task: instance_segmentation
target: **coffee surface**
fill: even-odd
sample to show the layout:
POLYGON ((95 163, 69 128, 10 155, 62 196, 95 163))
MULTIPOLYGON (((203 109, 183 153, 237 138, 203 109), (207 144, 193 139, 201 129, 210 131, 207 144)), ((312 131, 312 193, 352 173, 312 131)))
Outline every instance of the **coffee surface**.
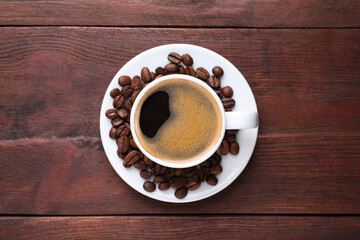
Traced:
POLYGON ((181 79, 172 79, 164 82, 149 91, 147 96, 145 96, 141 106, 137 124, 138 133, 138 138, 145 150, 154 156, 169 162, 173 162, 180 163, 194 160, 204 155, 215 145, 221 134, 222 123, 221 120, 221 113, 217 104, 210 93, 202 87, 194 83, 181 79))

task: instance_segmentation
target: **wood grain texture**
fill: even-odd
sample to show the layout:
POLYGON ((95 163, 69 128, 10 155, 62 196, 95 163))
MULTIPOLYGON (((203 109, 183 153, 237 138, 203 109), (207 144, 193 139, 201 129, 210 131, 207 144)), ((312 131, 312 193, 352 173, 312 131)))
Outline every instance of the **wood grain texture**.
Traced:
POLYGON ((145 1, 129 1, 123 0, 119 1, 93 0, 83 1, 69 0, 47 1, 43 0, 31 1, 0 1, 0 25, 76 25, 109 26, 192 26, 261 27, 360 27, 360 1, 346 0, 341 1, 329 0, 323 1, 319 0, 293 1, 270 0, 264 1, 259 0, 225 1, 216 0, 208 1, 193 1, 187 0, 174 2, 170 0, 164 1, 157 0, 145 1))
POLYGON ((0 140, 32 138, 98 137, 99 112, 102 99, 108 84, 120 67, 137 54, 156 45, 178 42, 192 43, 209 48, 225 56, 242 72, 252 88, 257 102, 260 115, 260 135, 316 133, 323 134, 360 132, 360 29, 336 29, 285 29, 277 30, 263 29, 259 30, 245 29, 155 29, 53 27, 45 28, 20 28, 0 28, 0 126, 0 140))
POLYGON ((359 158, 360 144, 360 135, 346 136, 335 135, 326 137, 315 135, 281 136, 260 136, 253 156, 245 170, 229 187, 216 195, 205 200, 188 204, 175 204, 165 203, 150 199, 129 187, 113 170, 103 151, 99 138, 88 138, 44 140, 19 140, 0 143, 0 214, 88 215, 117 214, 166 214, 229 213, 290 214, 294 213, 331 214, 360 214, 360 162, 359 158))
POLYGON ((35 218, 15 217, 0 217, 0 239, 120 239, 233 239, 274 239, 278 240, 291 238, 295 240, 300 239, 348 239, 346 240, 358 239, 360 232, 360 217, 313 217, 269 216, 220 216, 186 217, 164 216, 160 217, 148 216, 140 216, 124 217, 115 216, 111 217, 39 217, 35 218))

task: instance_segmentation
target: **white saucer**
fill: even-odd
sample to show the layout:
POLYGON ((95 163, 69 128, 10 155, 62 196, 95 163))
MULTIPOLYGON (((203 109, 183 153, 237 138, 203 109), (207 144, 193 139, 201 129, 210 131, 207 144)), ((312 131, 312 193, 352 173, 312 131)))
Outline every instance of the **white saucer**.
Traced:
POLYGON ((184 44, 171 44, 169 45, 164 45, 147 50, 138 55, 125 64, 116 74, 109 85, 104 97, 101 109, 100 118, 100 130, 102 142, 105 152, 112 166, 118 174, 126 183, 139 192, 151 198, 166 202, 181 203, 197 201, 207 198, 221 191, 233 182, 245 168, 253 152, 256 143, 258 132, 258 128, 254 129, 241 130, 237 135, 237 141, 240 146, 240 151, 238 155, 234 156, 229 154, 222 157, 222 162, 223 172, 217 176, 219 183, 215 186, 210 186, 206 182, 202 182, 200 188, 194 191, 189 191, 187 196, 183 199, 177 199, 174 195, 174 189, 171 188, 165 191, 161 191, 157 188, 153 193, 147 192, 143 189, 144 180, 139 176, 139 170, 133 167, 127 169, 123 167, 121 159, 117 155, 117 146, 115 141, 109 137, 109 131, 112 126, 110 120, 105 117, 105 110, 113 108, 112 104, 113 100, 110 95, 110 91, 114 88, 121 88, 118 84, 118 78, 122 75, 128 75, 132 77, 140 74, 142 67, 147 66, 150 70, 155 72, 157 67, 166 65, 168 63, 167 56, 170 52, 176 52, 180 54, 189 53, 194 59, 194 69, 201 66, 210 72, 214 66, 220 66, 224 69, 224 74, 221 78, 221 87, 229 85, 233 88, 236 104, 232 111, 257 111, 255 99, 251 90, 245 79, 236 67, 222 56, 208 49, 194 45, 184 44))

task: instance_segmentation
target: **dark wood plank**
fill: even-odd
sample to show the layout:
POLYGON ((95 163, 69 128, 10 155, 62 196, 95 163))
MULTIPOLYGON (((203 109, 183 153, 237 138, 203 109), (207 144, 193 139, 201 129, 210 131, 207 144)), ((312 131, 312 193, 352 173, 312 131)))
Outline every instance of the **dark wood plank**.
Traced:
POLYGON ((324 239, 328 240, 333 239, 348 239, 346 240, 358 239, 360 232, 360 217, 302 217, 280 216, 217 216, 187 217, 165 216, 160 217, 152 216, 137 216, 127 217, 114 216, 110 217, 33 217, 29 218, 23 217, 0 217, 0 239, 92 239, 206 239, 290 239, 324 239))
POLYGON ((83 136, 98 137, 98 116, 103 95, 109 82, 120 67, 137 54, 146 49, 162 44, 186 41, 188 43, 198 44, 216 51, 227 58, 242 71, 252 88, 257 101, 260 115, 260 135, 268 134, 307 133, 349 133, 360 130, 360 29, 336 30, 323 30, 299 29, 295 30, 207 29, 153 29, 52 27, 48 28, 0 28, 0 126, 0 140, 40 137, 45 138, 57 137, 61 138, 83 136))
POLYGON ((152 200, 138 193, 121 180, 110 165, 102 149, 100 139, 96 138, 85 138, 54 140, 19 140, 0 143, 0 214, 48 214, 52 215, 63 214, 69 215, 80 214, 120 214, 223 213, 266 213, 277 214, 300 213, 327 214, 360 214, 360 162, 359 158, 360 146, 360 135, 347 136, 337 135, 318 136, 318 134, 310 135, 260 136, 254 154, 247 167, 237 180, 226 189, 215 196, 199 202, 175 205, 152 200))
POLYGON ((209 1, 179 1, 174 4, 171 0, 163 1, 156 0, 146 1, 112 1, 100 0, 78 1, 74 0, 66 1, 42 1, 13 1, 0 1, 0 25, 75 25, 118 26, 208 26, 247 27, 360 27, 360 2, 351 0, 335 1, 309 0, 305 1, 290 1, 270 0, 266 1, 254 0, 236 1, 238 0, 224 1, 217 0, 209 1))

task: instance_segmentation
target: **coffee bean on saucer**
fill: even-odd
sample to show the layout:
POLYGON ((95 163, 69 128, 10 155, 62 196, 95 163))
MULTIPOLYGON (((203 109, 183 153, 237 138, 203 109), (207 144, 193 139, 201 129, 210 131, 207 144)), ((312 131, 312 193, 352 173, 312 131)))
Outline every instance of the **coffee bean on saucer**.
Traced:
POLYGON ((220 86, 218 89, 214 89, 214 90, 217 95, 221 95, 222 91, 222 89, 220 86))
POLYGON ((176 177, 170 180, 170 186, 175 189, 181 188, 181 187, 185 186, 188 181, 188 178, 184 176, 178 176, 180 177, 176 177))
POLYGON ((205 181, 205 180, 207 177, 207 168, 205 167, 200 167, 198 170, 198 174, 197 172, 198 177, 201 182, 205 181))
POLYGON ((184 74, 186 75, 190 75, 189 70, 190 69, 186 68, 184 70, 184 74))
POLYGON ((123 95, 118 95, 114 98, 113 103, 113 107, 118 109, 119 108, 124 104, 125 100, 125 99, 123 95))
POLYGON ((174 175, 177 176, 182 176, 184 172, 184 169, 180 168, 176 168, 174 172, 174 175))
POLYGON ((229 146, 229 150, 232 155, 237 155, 239 152, 239 144, 236 142, 231 142, 229 146))
POLYGON ((225 133, 228 134, 232 134, 236 135, 239 131, 240 130, 226 130, 225 133))
POLYGON ((128 85, 124 87, 121 89, 121 95, 123 95, 125 99, 126 99, 132 95, 134 91, 133 88, 132 90, 130 85, 128 85))
POLYGON ((156 174, 158 175, 162 175, 166 172, 167 168, 166 167, 159 164, 156 164, 155 171, 156 174))
POLYGON ((141 80, 146 83, 146 82, 150 82, 151 80, 151 75, 150 71, 148 67, 143 67, 141 71, 141 80))
POLYGON ((231 108, 227 108, 223 110, 225 110, 225 112, 232 112, 232 109, 231 108))
POLYGON ((220 79, 217 77, 213 75, 207 80, 208 85, 212 88, 215 89, 216 89, 220 87, 220 79))
POLYGON ((211 163, 210 159, 207 159, 207 160, 201 163, 200 164, 201 167, 208 167, 212 164, 211 163))
POLYGON ((128 115, 129 117, 132 107, 132 103, 131 99, 126 99, 124 105, 127 110, 129 114, 128 115))
POLYGON ((197 167, 195 166, 193 167, 192 167, 185 169, 185 176, 189 178, 195 176, 197 173, 197 167))
POLYGON ((116 139, 116 131, 117 129, 113 127, 110 129, 109 136, 110 138, 115 139, 116 139))
POLYGON ((225 96, 223 97, 229 98, 233 96, 233 91, 231 87, 229 86, 224 87, 222 90, 222 94, 225 96))
POLYGON ((164 177, 160 175, 158 176, 156 176, 153 180, 154 183, 160 183, 166 181, 165 177, 164 177))
POLYGON ((122 125, 117 128, 117 133, 116 131, 117 137, 127 136, 130 132, 130 128, 126 125, 124 124, 122 125))
POLYGON ((124 161, 131 165, 132 165, 137 161, 140 159, 140 152, 136 150, 132 150, 132 151, 128 153, 129 154, 125 157, 124 161))
POLYGON ((138 149, 138 148, 134 140, 135 139, 130 139, 130 142, 129 143, 132 148, 137 149, 138 149))
POLYGON ((209 173, 212 175, 217 175, 221 173, 223 169, 222 168, 220 164, 218 164, 211 166, 209 169, 209 173))
POLYGON ((185 70, 183 66, 179 66, 179 74, 185 74, 185 70))
POLYGON ((115 109, 108 109, 105 113, 106 117, 109 119, 113 119, 117 117, 118 117, 117 110, 115 109))
MULTIPOLYGON (((229 145, 226 139, 223 139, 223 140, 219 148, 220 149, 220 153, 219 155, 227 155, 229 152, 229 145)), ((216 153, 218 154, 218 152, 216 153)))
POLYGON ((150 72, 151 81, 155 80, 156 76, 157 75, 153 72, 150 72))
POLYGON ((235 104, 235 100, 231 98, 225 98, 221 99, 223 105, 225 109, 228 108, 230 108, 234 106, 235 104))
POLYGON ((114 119, 111 121, 112 126, 116 128, 120 126, 122 123, 123 125, 124 120, 118 117, 114 119))
POLYGON ((218 183, 218 179, 214 176, 213 175, 209 175, 206 180, 206 181, 209 185, 214 186, 218 183))
POLYGON ((173 63, 170 63, 164 66, 164 70, 167 72, 174 72, 178 71, 179 67, 178 65, 173 63))
POLYGON ((124 159, 126 155, 125 155, 119 151, 119 150, 118 148, 117 153, 118 157, 122 159, 124 159))
POLYGON ((176 52, 172 52, 167 56, 169 57, 167 57, 169 61, 175 64, 180 64, 182 60, 181 56, 177 53, 176 52))
POLYGON ((157 67, 155 71, 156 75, 165 75, 166 74, 164 68, 160 67, 157 67))
POLYGON ((157 79, 164 76, 165 75, 159 74, 161 75, 157 75, 155 79, 157 79))
POLYGON ((187 189, 191 191, 195 190, 199 188, 201 184, 197 178, 193 178, 191 179, 190 179, 186 185, 187 189))
POLYGON ((221 163, 221 156, 216 153, 214 153, 208 160, 210 161, 212 165, 219 164, 221 163))
POLYGON ((128 111, 126 109, 122 108, 117 111, 119 117, 123 119, 127 119, 126 118, 128 115, 128 111))
POLYGON ((117 88, 115 88, 111 90, 110 95, 113 99, 114 98, 118 95, 120 94, 120 90, 117 88))
POLYGON ((154 192, 156 188, 156 186, 153 182, 149 181, 145 181, 147 182, 144 182, 143 186, 144 190, 146 190, 148 192, 154 192))
POLYGON ((166 173, 165 171, 164 177, 168 180, 174 177, 175 176, 174 172, 175 174, 175 169, 173 168, 167 168, 166 173))
POLYGON ((225 134, 225 139, 230 143, 235 141, 236 137, 236 135, 234 134, 225 134))
POLYGON ((141 91, 137 91, 133 92, 133 94, 131 96, 131 101, 134 103, 137 97, 140 92, 141 91))
POLYGON ((142 170, 141 172, 140 170, 140 176, 144 179, 149 179, 152 175, 152 173, 146 170, 142 170))
POLYGON ((179 199, 182 199, 186 197, 188 192, 188 189, 184 187, 180 188, 175 191, 175 197, 179 199))
POLYGON ((188 75, 195 77, 196 77, 196 73, 195 69, 191 66, 187 66, 187 68, 186 68, 189 73, 188 75))
POLYGON ((221 77, 224 73, 222 68, 218 66, 215 66, 212 70, 213 74, 217 77, 221 77))
POLYGON ((146 156, 143 157, 144 162, 148 165, 150 165, 154 162, 151 160, 146 156))
POLYGON ((118 80, 119 85, 123 87, 127 85, 130 85, 131 81, 131 78, 129 76, 125 75, 121 76, 120 77, 118 80))
POLYGON ((125 136, 121 136, 123 137, 118 138, 116 142, 117 142, 118 148, 118 150, 122 153, 124 153, 128 151, 129 147, 129 138, 125 136))
POLYGON ((188 54, 184 54, 181 56, 182 62, 185 64, 183 65, 190 66, 193 64, 193 60, 191 56, 188 54))
POLYGON ((208 71, 204 68, 202 67, 200 67, 196 69, 196 73, 200 79, 205 80, 207 80, 208 79, 210 75, 208 71))
POLYGON ((134 165, 134 167, 140 170, 144 170, 147 169, 147 165, 145 164, 143 160, 138 160, 134 165))
POLYGON ((164 190, 168 190, 170 187, 170 185, 168 181, 163 181, 165 182, 161 182, 158 186, 159 190, 164 191, 164 190))
POLYGON ((141 78, 137 75, 136 75, 132 78, 131 83, 131 89, 135 90, 133 91, 141 89, 142 83, 141 78))
POLYGON ((128 164, 127 162, 123 161, 123 167, 125 168, 129 168, 133 165, 128 164))

